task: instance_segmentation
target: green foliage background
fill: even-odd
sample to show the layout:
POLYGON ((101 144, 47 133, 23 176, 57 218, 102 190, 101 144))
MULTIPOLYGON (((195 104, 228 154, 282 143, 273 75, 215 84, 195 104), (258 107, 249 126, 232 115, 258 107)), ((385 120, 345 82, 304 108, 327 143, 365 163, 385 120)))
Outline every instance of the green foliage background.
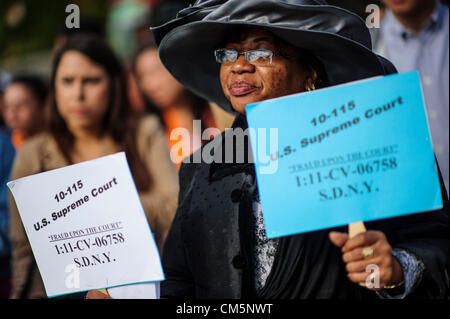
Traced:
POLYGON ((0 68, 5 60, 12 61, 19 61, 24 56, 34 52, 51 51, 56 36, 60 31, 64 25, 66 17, 70 14, 65 12, 66 6, 71 3, 79 5, 81 17, 86 17, 96 20, 101 27, 104 27, 107 12, 108 0, 0 0, 0 68), (20 2, 25 6, 25 15, 18 25, 12 27, 7 24, 6 16, 8 11, 14 4, 20 2))

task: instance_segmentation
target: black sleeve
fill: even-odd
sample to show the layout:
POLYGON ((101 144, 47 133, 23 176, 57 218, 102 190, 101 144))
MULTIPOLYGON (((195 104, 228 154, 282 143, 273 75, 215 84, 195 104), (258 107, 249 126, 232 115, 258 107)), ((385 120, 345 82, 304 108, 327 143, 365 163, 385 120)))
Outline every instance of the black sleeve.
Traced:
POLYGON ((183 220, 185 208, 189 206, 191 195, 191 186, 193 182, 193 176, 195 172, 195 164, 188 164, 182 163, 179 174, 180 188, 178 208, 164 245, 162 263, 166 280, 161 283, 161 298, 179 298, 194 297, 195 293, 194 279, 187 263, 186 254, 183 237, 183 220))
POLYGON ((377 228, 384 231, 387 236, 389 242, 393 248, 400 248, 410 253, 423 262, 425 269, 418 285, 408 297, 411 298, 430 298, 447 299, 449 295, 449 219, 448 200, 444 184, 439 171, 441 189, 441 193, 443 201, 443 208, 438 210, 379 221, 379 223, 373 222, 370 228, 377 228))

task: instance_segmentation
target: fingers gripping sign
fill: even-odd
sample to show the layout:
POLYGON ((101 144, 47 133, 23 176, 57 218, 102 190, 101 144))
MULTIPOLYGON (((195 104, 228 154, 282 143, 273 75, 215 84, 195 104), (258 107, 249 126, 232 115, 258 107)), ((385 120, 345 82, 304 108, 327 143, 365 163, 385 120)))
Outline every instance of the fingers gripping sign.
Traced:
POLYGON ((341 249, 343 262, 346 264, 347 275, 350 281, 360 284, 370 290, 380 290, 403 282, 403 272, 400 264, 396 258, 392 256, 392 248, 383 232, 371 230, 361 232, 351 237, 346 233, 330 232, 329 237, 332 243, 341 249))
POLYGON ((86 298, 87 299, 112 299, 108 292, 104 289, 102 290, 91 290, 87 293, 86 298))

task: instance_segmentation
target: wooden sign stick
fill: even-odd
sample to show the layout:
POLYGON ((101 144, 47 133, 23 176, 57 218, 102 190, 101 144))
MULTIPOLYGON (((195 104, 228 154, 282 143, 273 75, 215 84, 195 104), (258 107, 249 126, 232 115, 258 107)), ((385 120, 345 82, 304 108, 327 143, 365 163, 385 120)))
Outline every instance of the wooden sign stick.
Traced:
POLYGON ((363 222, 362 221, 360 222, 350 223, 348 226, 349 239, 354 237, 360 233, 366 232, 366 228, 363 222))

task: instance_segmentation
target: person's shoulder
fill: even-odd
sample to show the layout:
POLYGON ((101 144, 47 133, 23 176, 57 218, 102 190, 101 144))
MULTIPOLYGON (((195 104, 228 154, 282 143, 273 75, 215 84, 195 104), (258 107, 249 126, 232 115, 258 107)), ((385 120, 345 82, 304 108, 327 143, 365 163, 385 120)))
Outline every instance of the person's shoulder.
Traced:
POLYGON ((29 138, 24 141, 22 145, 18 148, 18 152, 23 153, 28 153, 30 152, 34 154, 39 151, 45 146, 49 145, 50 142, 51 144, 52 139, 51 135, 45 132, 43 132, 29 138))
POLYGON ((41 160, 45 157, 46 153, 46 149, 50 146, 52 142, 52 138, 49 134, 45 133, 41 133, 24 141, 22 145, 17 149, 16 156, 14 162, 12 174, 12 179, 15 179, 26 176, 36 173, 40 171, 40 166, 41 160))
POLYGON ((51 150, 56 147, 56 143, 53 137, 48 133, 44 132, 36 135, 25 140, 21 146, 17 150, 17 154, 16 159, 20 162, 27 163, 24 165, 31 165, 31 163, 38 162, 48 153, 52 154, 51 150))
POLYGON ((142 115, 137 118, 137 126, 138 134, 151 135, 156 133, 162 131, 162 125, 159 118, 155 115, 149 114, 145 114, 147 115, 142 115))

